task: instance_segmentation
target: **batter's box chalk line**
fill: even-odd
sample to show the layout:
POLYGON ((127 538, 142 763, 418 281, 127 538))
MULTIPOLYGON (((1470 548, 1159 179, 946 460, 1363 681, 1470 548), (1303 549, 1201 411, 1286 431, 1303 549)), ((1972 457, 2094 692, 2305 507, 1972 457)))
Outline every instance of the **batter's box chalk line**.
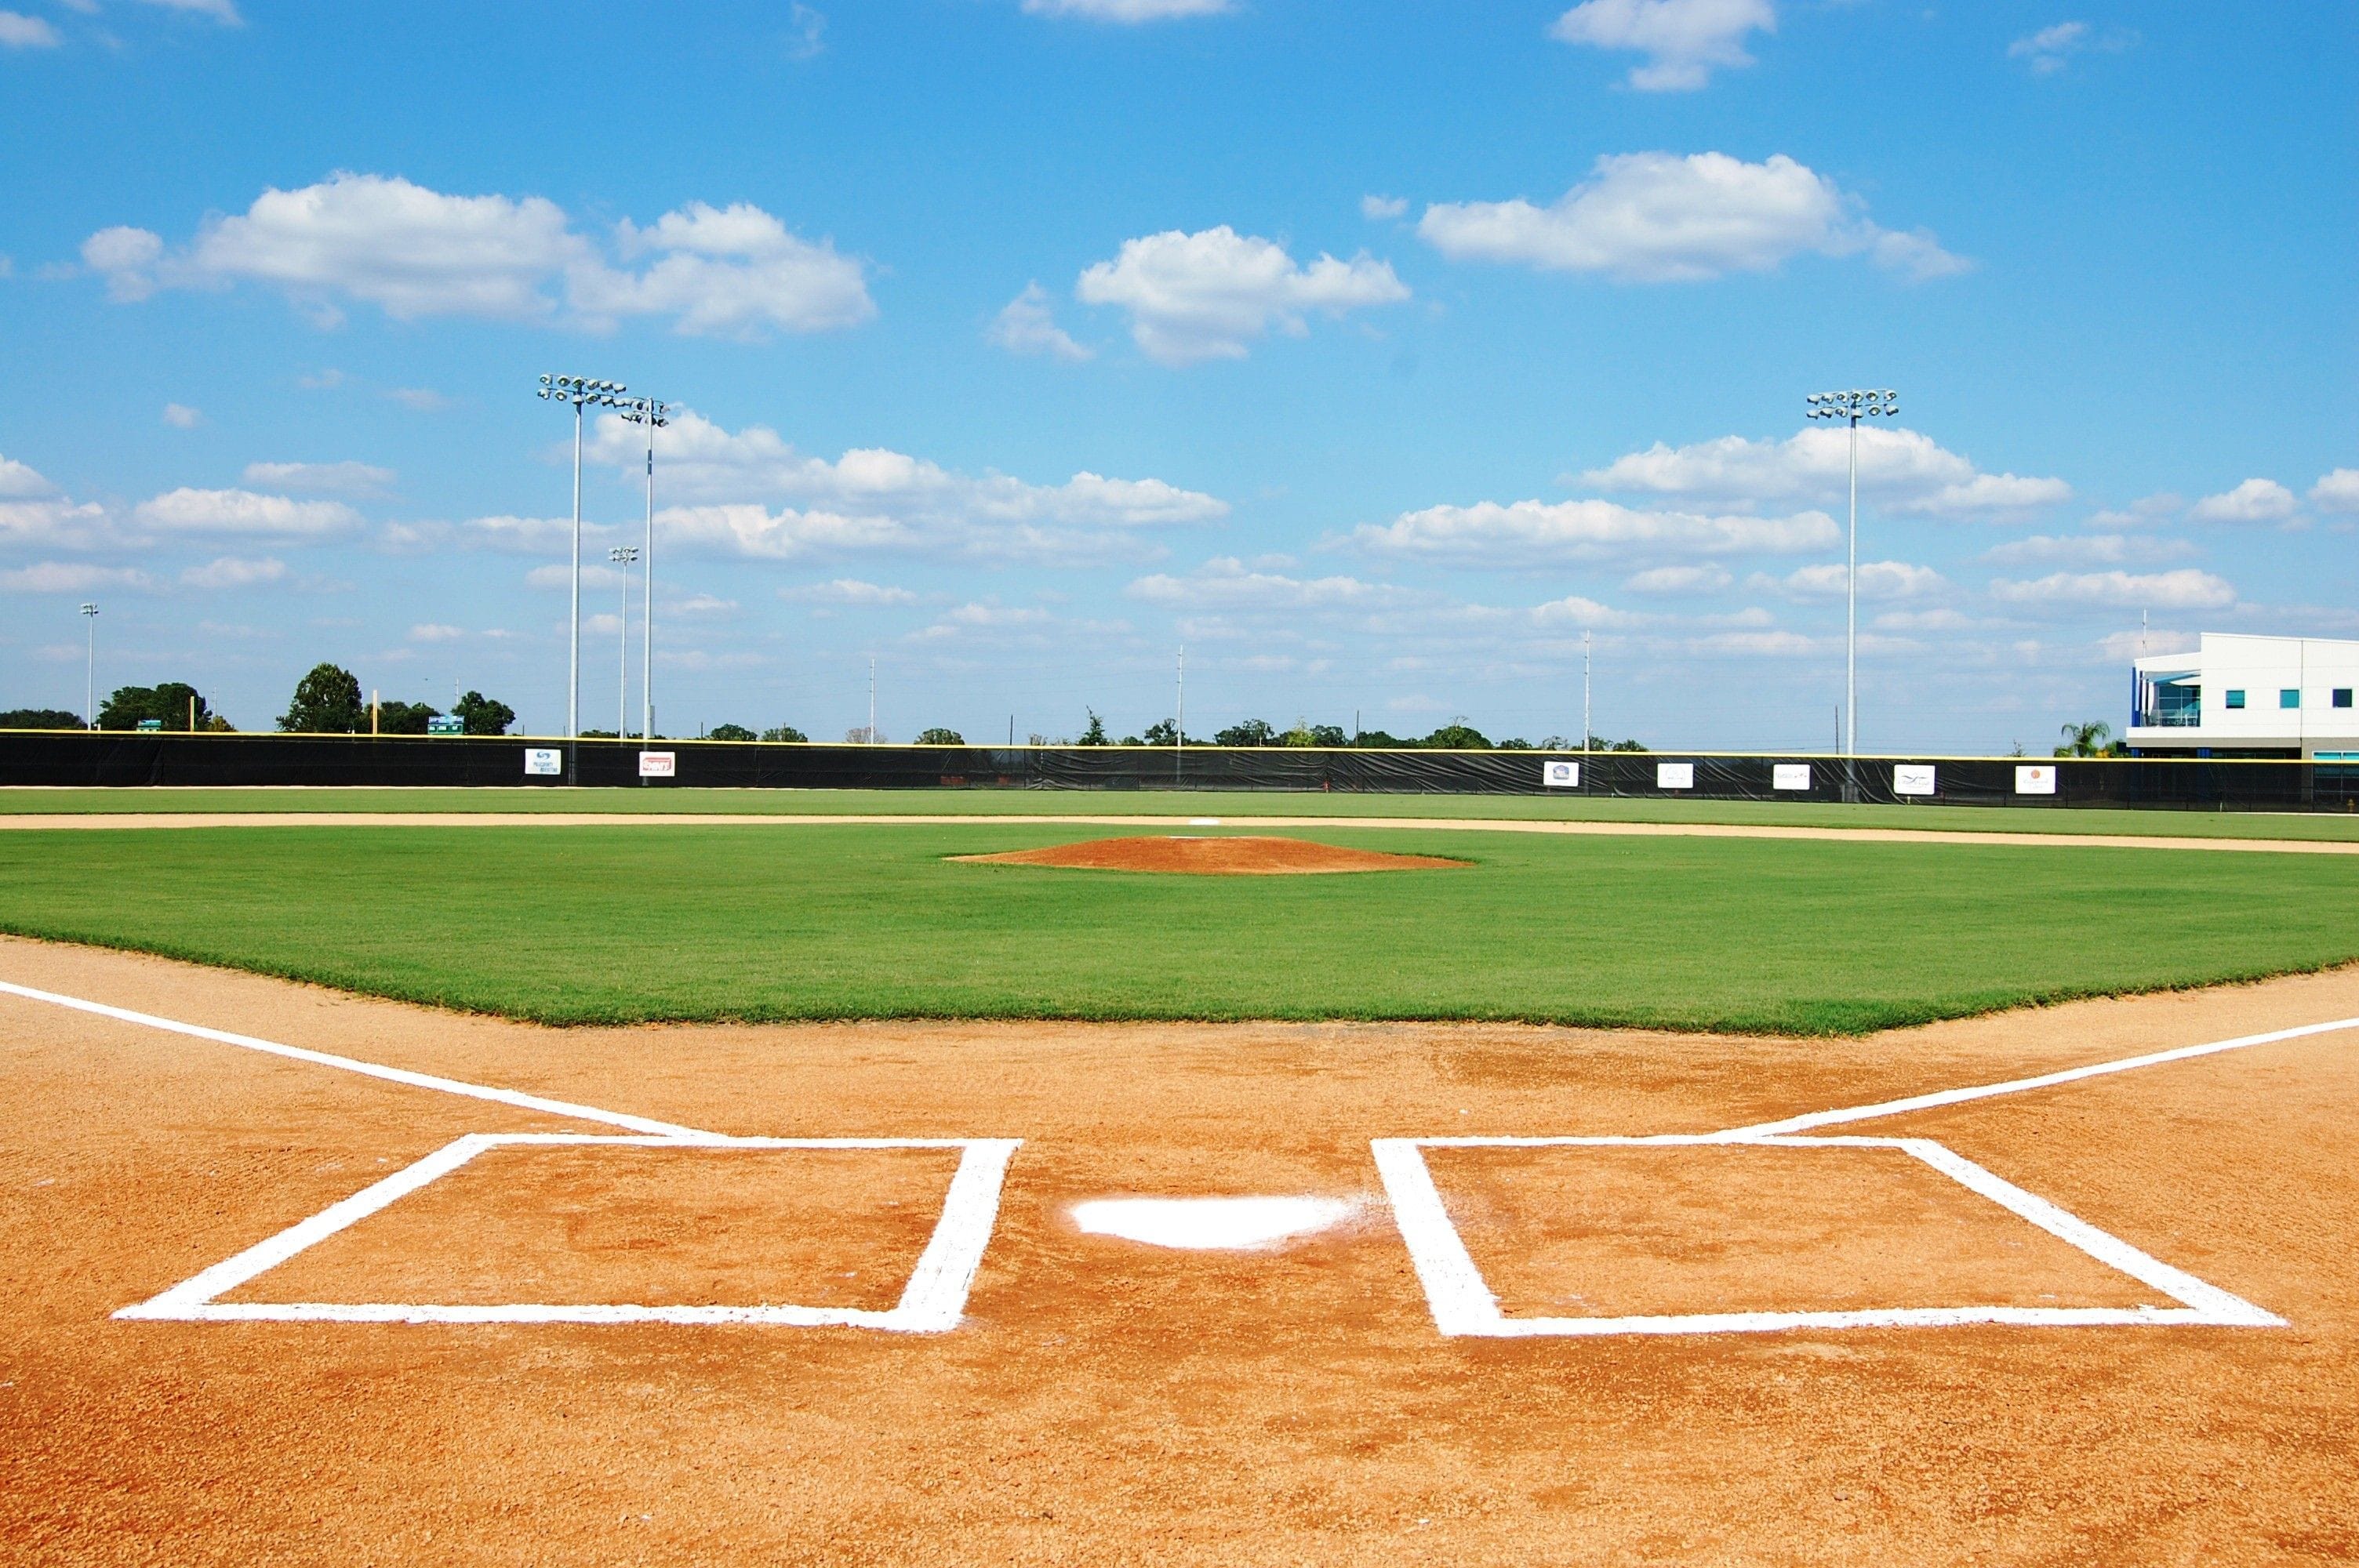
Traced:
POLYGON ((1743 1133, 1636 1137, 1449 1137, 1373 1140, 1372 1152, 1436 1325, 1444 1336, 1495 1338, 1701 1334, 1996 1325, 2033 1326, 2189 1325, 2248 1327, 2286 1326, 2284 1319, 2153 1257, 1930 1140, 1911 1138, 1763 1136, 1743 1133), (2171 1307, 2039 1307, 1978 1305, 1839 1311, 1734 1312, 1614 1316, 1506 1316, 1451 1219, 1422 1152, 1426 1148, 1694 1147, 1898 1149, 2089 1256, 2180 1303, 2171 1307))
POLYGON ((915 1334, 943 1333, 957 1326, 995 1224, 1006 1170, 1019 1139, 808 1139, 532 1133, 466 1135, 360 1192, 147 1301, 115 1312, 117 1319, 212 1322, 274 1321, 430 1324, 639 1324, 842 1326, 915 1334), (943 1210, 896 1305, 887 1311, 792 1305, 472 1304, 370 1303, 225 1303, 217 1299, 459 1168, 490 1149, 518 1145, 754 1151, 960 1149, 962 1157, 949 1184, 943 1210))

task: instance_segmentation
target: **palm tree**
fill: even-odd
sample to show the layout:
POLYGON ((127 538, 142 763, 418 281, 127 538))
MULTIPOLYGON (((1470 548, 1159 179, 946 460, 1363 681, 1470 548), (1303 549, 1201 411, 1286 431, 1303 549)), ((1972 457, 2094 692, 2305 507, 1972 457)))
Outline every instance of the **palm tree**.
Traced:
POLYGON ((2104 721, 2088 721, 2081 723, 2067 722, 2061 726, 2061 733, 2067 744, 2056 748, 2054 754, 2059 756, 2093 757, 2105 755, 2112 732, 2109 724, 2104 721))

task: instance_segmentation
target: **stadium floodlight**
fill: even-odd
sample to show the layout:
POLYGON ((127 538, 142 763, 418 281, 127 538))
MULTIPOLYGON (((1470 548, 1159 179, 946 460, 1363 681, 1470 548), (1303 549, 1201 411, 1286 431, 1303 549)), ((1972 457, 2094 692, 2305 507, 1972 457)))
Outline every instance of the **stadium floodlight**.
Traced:
POLYGON ((642 741, 652 740, 652 565, 653 554, 655 429, 668 426, 673 406, 649 396, 627 399, 622 417, 630 422, 645 425, 647 435, 646 460, 646 511, 643 563, 643 610, 642 741))
POLYGON ((86 654, 86 692, 85 722, 86 730, 95 730, 94 678, 94 627, 99 607, 93 601, 80 604, 79 612, 85 620, 88 633, 86 654))
POLYGON ((627 621, 629 568, 640 557, 636 546, 616 546, 610 549, 609 558, 617 567, 620 582, 619 605, 618 705, 617 739, 627 738, 627 621))
POLYGON ((1890 389, 1838 391, 1807 395, 1808 418, 1817 420, 1845 420, 1848 427, 1849 546, 1846 582, 1847 620, 1846 639, 1846 690, 1843 748, 1847 761, 1846 794, 1852 791, 1848 760, 1856 756, 1856 636, 1858 427, 1862 418, 1897 417, 1897 393, 1890 389))
MULTIPOLYGON (((582 409, 587 406, 621 406, 621 401, 614 395, 625 390, 622 384, 574 376, 542 374, 537 395, 539 398, 569 404, 573 413, 572 542, 567 728, 569 741, 579 739, 579 709, 581 593, 582 409)), ((579 784, 578 747, 569 746, 569 782, 579 784)))

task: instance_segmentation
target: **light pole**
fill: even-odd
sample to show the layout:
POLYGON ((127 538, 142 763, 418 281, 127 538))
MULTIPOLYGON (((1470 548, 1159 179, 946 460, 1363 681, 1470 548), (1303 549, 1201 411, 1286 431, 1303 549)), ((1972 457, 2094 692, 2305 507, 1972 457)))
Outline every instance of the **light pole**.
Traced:
MULTIPOLYGON (((582 411, 585 406, 623 406, 624 384, 582 377, 543 374, 539 379, 538 397, 569 404, 573 413, 572 529, 571 592, 569 651, 568 741, 579 739, 580 622, 581 588, 582 411)), ((569 781, 579 784, 578 747, 569 746, 569 781)))
POLYGON ((619 597, 620 622, 618 640, 618 721, 616 733, 618 740, 627 737, 627 642, 628 573, 630 566, 639 559, 639 549, 634 546, 618 546, 610 549, 610 559, 619 569, 621 583, 619 597))
POLYGON ((1883 389, 1832 392, 1807 395, 1808 418, 1815 420, 1845 420, 1848 427, 1849 550, 1846 579, 1847 622, 1846 638, 1846 687, 1843 748, 1846 760, 1846 795, 1854 792, 1849 761, 1856 756, 1856 584, 1857 564, 1857 440, 1861 418, 1897 417, 1897 391, 1883 389))
POLYGON ((652 577, 654 501, 654 431, 668 425, 671 406, 649 397, 629 399, 622 417, 631 422, 644 424, 647 433, 646 463, 646 511, 643 566, 643 719, 641 736, 643 743, 652 740, 652 577))
POLYGON ((86 661, 86 699, 85 711, 86 730, 95 730, 94 676, 94 627, 99 607, 93 602, 85 602, 80 605, 79 612, 86 620, 87 638, 86 661))

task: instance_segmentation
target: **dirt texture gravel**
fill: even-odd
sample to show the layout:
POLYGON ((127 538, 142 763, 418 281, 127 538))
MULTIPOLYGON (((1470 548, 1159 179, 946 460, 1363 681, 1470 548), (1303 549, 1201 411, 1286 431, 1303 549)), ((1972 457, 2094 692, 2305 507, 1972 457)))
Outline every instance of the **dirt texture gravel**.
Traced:
MULTIPOLYGON (((1997 1015, 1855 1041, 1761 1040, 1499 1026, 894 1024, 557 1031, 440 1013, 138 957, 0 939, 0 979, 322 1051, 736 1135, 1022 1138, 962 1326, 935 1336, 842 1328, 134 1322, 113 1316, 470 1132, 599 1130, 583 1124, 0 995, 0 1558, 14 1563, 759 1564, 2333 1563, 2359 1558, 2359 1032, 2314 1036, 1840 1129, 1930 1139, 2171 1263, 2285 1317, 2286 1328, 1995 1326, 1529 1340, 1443 1338, 1382 1195, 1368 1141, 1375 1137, 1700 1132, 2359 1014, 2359 972, 1997 1015), (1262 1251, 1175 1251, 1079 1231, 1070 1208, 1096 1196, 1303 1195, 1356 1201, 1353 1220, 1262 1251)), ((1713 1150, 1712 1159, 1435 1152, 1435 1180, 1509 1314, 1931 1303, 1980 1291, 2098 1305, 2144 1292, 1891 1159, 1713 1150)), ((370 1300, 386 1291, 695 1298, 722 1292, 875 1305, 942 1190, 935 1159, 506 1145, 250 1284, 241 1299, 370 1300)))
POLYGON ((1471 862, 1430 856, 1407 855, 1342 848, 1301 839, 1263 836, 1130 836, 1098 839, 1025 850, 949 858, 960 861, 1201 875, 1281 875, 1465 869, 1471 862))

